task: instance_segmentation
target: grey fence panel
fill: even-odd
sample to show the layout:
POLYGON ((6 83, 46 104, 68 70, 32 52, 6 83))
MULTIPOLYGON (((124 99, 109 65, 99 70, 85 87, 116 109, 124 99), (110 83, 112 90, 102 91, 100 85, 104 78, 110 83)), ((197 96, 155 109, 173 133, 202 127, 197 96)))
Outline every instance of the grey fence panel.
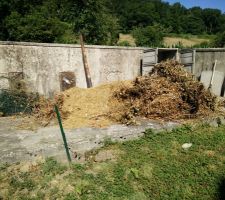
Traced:
POLYGON ((150 65, 148 66, 142 67, 142 75, 148 75, 152 70, 154 66, 155 65, 150 65))

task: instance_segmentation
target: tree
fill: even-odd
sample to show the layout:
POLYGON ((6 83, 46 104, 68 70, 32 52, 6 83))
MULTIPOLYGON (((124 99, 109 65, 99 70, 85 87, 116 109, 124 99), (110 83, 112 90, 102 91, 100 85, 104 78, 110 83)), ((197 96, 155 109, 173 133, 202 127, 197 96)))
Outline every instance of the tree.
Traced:
MULTIPOLYGON (((181 34, 180 33, 202 34, 206 33, 211 34, 216 34, 225 31, 225 14, 222 14, 220 10, 216 9, 203 9, 199 7, 195 7, 188 9, 179 3, 170 4, 161 0, 72 0, 0 0, 0 40, 12 40, 23 41, 46 42, 77 43, 79 34, 83 33, 85 40, 88 44, 113 45, 117 43, 119 33, 131 33, 133 29, 137 29, 136 33, 147 35, 145 28, 153 26, 157 24, 167 28, 168 32, 181 34)), ((154 30, 149 30, 154 35, 154 30)))
POLYGON ((195 35, 200 34, 204 31, 205 26, 204 25, 204 21, 200 18, 196 16, 192 15, 194 14, 190 14, 185 17, 184 18, 185 23, 182 26, 186 33, 190 33, 195 35))
POLYGON ((203 12, 203 18, 206 28, 206 32, 209 33, 217 33, 217 30, 218 32, 220 26, 219 21, 220 21, 221 11, 217 9, 204 9, 203 12))
POLYGON ((214 47, 221 47, 221 48, 225 47, 225 31, 222 33, 217 34, 217 35, 214 41, 214 47))
POLYGON ((78 0, 73 6, 77 8, 77 12, 73 12, 74 28, 74 32, 78 34, 81 33, 84 35, 85 41, 89 44, 112 44, 117 42, 119 26, 117 22, 117 18, 109 13, 104 3, 106 2, 103 0, 78 0))
POLYGON ((183 28, 184 24, 186 23, 185 19, 184 19, 187 13, 187 9, 179 3, 177 3, 173 4, 170 8, 170 14, 169 23, 172 28, 173 32, 176 33, 183 33, 186 31, 183 28))
POLYGON ((163 40, 163 28, 159 25, 152 25, 154 26, 149 26, 142 28, 137 28, 133 30, 133 35, 136 41, 137 46, 146 46, 151 47, 162 46, 163 40))
POLYGON ((39 42, 55 42, 57 37, 59 37, 64 34, 66 25, 58 19, 56 18, 45 18, 42 12, 37 12, 23 16, 17 12, 12 12, 6 19, 5 24, 6 22, 6 27, 8 31, 8 38, 9 40, 18 41, 39 42))
POLYGON ((4 21, 6 17, 10 14, 10 5, 9 1, 5 0, 1 0, 0 3, 0 31, 1 29, 0 34, 0 40, 5 40, 6 37, 7 39, 7 35, 8 35, 6 27, 4 25, 4 21))

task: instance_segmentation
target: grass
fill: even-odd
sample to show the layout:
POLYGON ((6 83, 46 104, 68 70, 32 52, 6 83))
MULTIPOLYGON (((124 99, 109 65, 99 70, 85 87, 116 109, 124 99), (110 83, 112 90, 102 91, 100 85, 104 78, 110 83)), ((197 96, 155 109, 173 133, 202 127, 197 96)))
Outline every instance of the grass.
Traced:
POLYGON ((135 40, 131 34, 120 34, 119 37, 118 45, 123 46, 136 46, 135 41, 135 40))
POLYGON ((225 191, 224 185, 225 171, 225 126, 221 126, 217 128, 210 127, 206 125, 200 125, 196 127, 183 126, 170 132, 163 132, 156 134, 149 130, 147 130, 144 137, 137 140, 120 143, 115 143, 107 142, 106 146, 89 154, 89 161, 84 164, 73 164, 70 168, 61 164, 50 158, 43 162, 29 167, 28 171, 22 173, 21 164, 9 165, 1 165, 0 170, 0 195, 4 199, 64 199, 68 200, 77 199, 94 199, 98 200, 105 199, 125 199, 129 200, 162 199, 219 199, 221 192, 225 191), (107 160, 100 162, 94 162, 95 155, 103 151, 110 151, 119 152, 116 160, 107 160), (191 142, 193 146, 187 150, 182 149, 182 144, 191 142))
MULTIPOLYGON (((181 44, 183 48, 188 48, 188 47, 192 48, 194 46, 203 44, 208 43, 210 44, 214 39, 215 37, 215 35, 209 35, 205 34, 201 35, 183 34, 168 33, 164 38, 164 43, 165 47, 175 47, 179 46, 180 48, 181 44)), ((118 45, 123 46, 136 46, 135 44, 135 40, 131 34, 120 34, 120 39, 119 37, 118 45)))
POLYGON ((172 47, 180 44, 184 47, 192 47, 197 45, 206 44, 206 42, 209 46, 213 39, 213 36, 204 35, 200 36, 194 35, 169 35, 171 36, 164 37, 164 45, 170 47, 172 47))

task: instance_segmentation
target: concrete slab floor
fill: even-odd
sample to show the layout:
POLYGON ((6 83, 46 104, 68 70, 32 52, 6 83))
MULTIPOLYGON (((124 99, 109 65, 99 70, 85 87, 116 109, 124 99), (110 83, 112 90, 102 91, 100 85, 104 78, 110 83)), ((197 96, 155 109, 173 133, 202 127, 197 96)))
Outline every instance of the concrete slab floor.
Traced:
MULTIPOLYGON (((52 156, 58 160, 63 162, 67 161, 65 151, 63 144, 62 138, 59 127, 55 125, 43 128, 44 127, 40 127, 35 130, 18 130, 17 125, 21 122, 22 118, 6 118, 2 117, 0 120, 0 163, 8 162, 12 163, 20 161, 31 161, 35 160, 40 157, 44 158, 52 156)), ((113 141, 122 141, 129 140, 141 137, 144 133, 147 128, 151 128, 157 131, 167 129, 165 130, 169 130, 180 125, 179 123, 170 122, 162 123, 151 120, 143 120, 140 125, 136 126, 115 125, 105 128, 81 128, 70 130, 65 130, 73 161, 80 162, 84 160, 84 153, 93 149, 103 146, 106 139, 110 139, 113 141)))

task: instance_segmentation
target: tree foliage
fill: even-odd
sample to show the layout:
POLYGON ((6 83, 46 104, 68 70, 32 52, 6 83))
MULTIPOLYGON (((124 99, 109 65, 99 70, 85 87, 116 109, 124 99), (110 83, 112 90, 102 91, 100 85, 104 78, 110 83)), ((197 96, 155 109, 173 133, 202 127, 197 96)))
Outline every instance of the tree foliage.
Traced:
POLYGON ((217 47, 221 47, 221 48, 225 47, 225 30, 224 32, 217 34, 217 35, 214 41, 214 46, 217 47))
POLYGON ((162 46, 163 40, 163 28, 159 25, 152 25, 154 26, 149 26, 142 28, 138 28, 134 29, 133 34, 133 35, 136 40, 136 44, 139 46, 146 46, 153 47, 162 46))
MULTIPOLYGON (((11 40, 22 41, 45 42, 76 43, 81 32, 84 36, 85 40, 88 44, 103 44, 114 45, 117 41, 119 32, 126 33, 135 33, 136 38, 138 34, 138 44, 144 45, 143 41, 150 37, 153 45, 158 40, 158 36, 155 32, 152 27, 157 29, 154 24, 160 24, 161 27, 165 27, 169 33, 186 34, 186 33, 195 34, 218 34, 225 31, 225 14, 217 9, 203 9, 199 7, 195 7, 187 9, 181 3, 170 4, 161 0, 70 0, 5 0, 0 0, 0 40, 11 40), (139 40, 141 35, 143 35, 142 41, 139 40)), ((145 45, 151 44, 149 39, 145 45)))
POLYGON ((74 32, 77 33, 81 33, 84 35, 85 39, 86 42, 92 44, 112 44, 116 41, 115 40, 118 28, 117 20, 110 13, 106 6, 104 1, 100 0, 79 0, 74 6, 79 9, 75 12, 73 12, 74 28, 74 32))

